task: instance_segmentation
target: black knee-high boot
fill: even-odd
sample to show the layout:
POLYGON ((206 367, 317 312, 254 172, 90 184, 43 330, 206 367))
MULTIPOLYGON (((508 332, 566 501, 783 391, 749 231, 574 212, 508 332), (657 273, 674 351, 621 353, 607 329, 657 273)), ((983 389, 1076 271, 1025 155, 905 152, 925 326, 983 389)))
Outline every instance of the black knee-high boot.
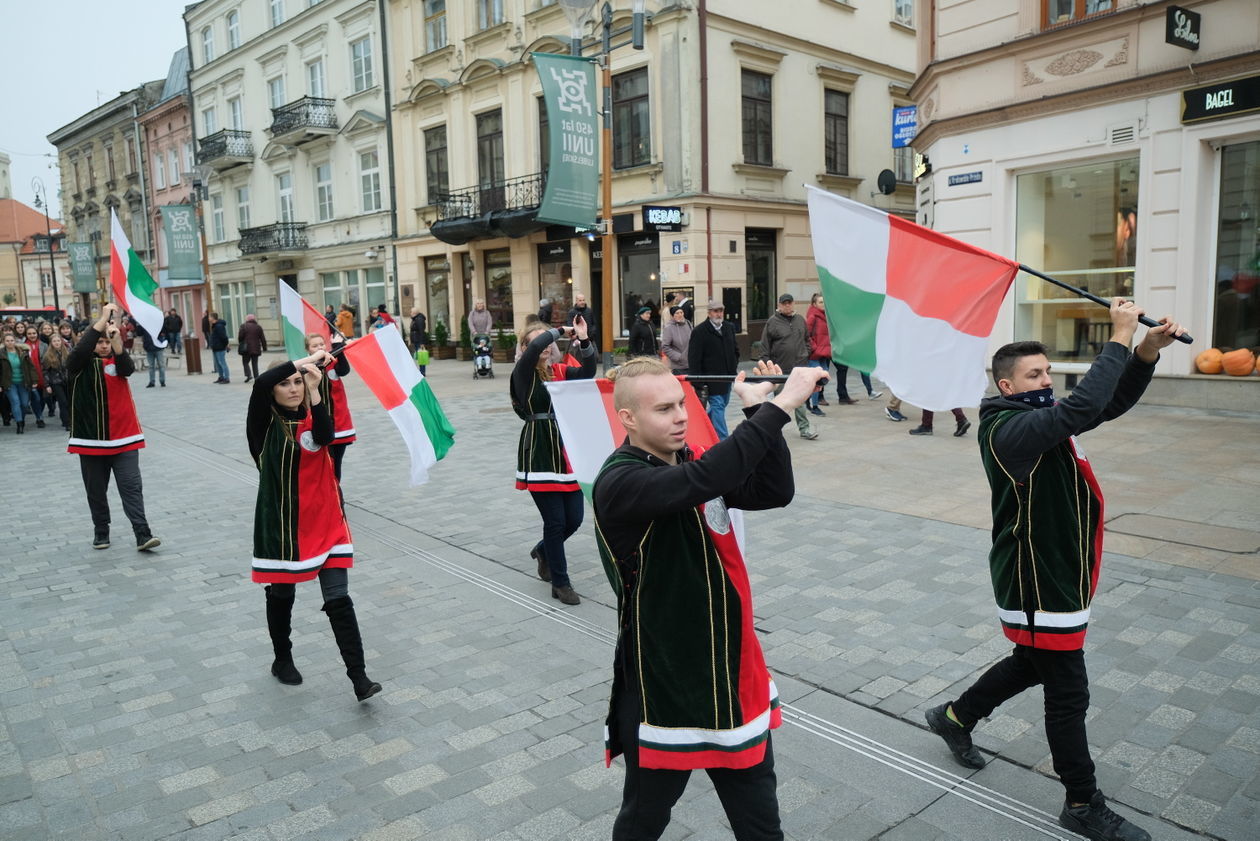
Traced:
POLYGON ((352 600, 348 595, 327 601, 322 608, 327 614, 346 669, 346 673, 352 682, 356 696, 360 702, 382 691, 381 685, 368 678, 365 671, 365 659, 361 637, 352 600))
POLYGON ((286 599, 274 594, 271 586, 265 586, 267 623, 275 657, 271 669, 272 674, 282 683, 289 685, 300 685, 303 681, 302 675, 296 668, 292 658, 291 627, 291 615, 295 597, 291 595, 286 599))

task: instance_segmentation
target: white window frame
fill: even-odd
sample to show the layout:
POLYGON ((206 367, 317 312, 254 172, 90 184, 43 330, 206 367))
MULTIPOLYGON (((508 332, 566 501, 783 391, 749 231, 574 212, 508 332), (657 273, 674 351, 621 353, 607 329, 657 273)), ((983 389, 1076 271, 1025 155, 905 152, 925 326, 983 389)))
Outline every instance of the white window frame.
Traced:
POLYGON ((425 17, 424 29, 425 33, 425 52, 432 52, 445 47, 449 43, 447 28, 447 10, 444 2, 442 11, 429 14, 428 9, 428 0, 424 0, 423 12, 425 17))
POLYGON ((503 0, 477 0, 476 4, 477 8, 478 30, 484 30, 499 25, 505 20, 503 0))
POLYGON ((211 106, 201 111, 204 136, 210 136, 218 131, 217 120, 217 115, 215 106, 211 106))
POLYGON ((313 165, 314 180, 315 184, 316 212, 317 220, 321 222, 331 221, 334 217, 334 201, 331 163, 327 161, 313 165))
POLYGON ((327 85, 324 59, 321 57, 306 64, 306 74, 307 92, 309 96, 317 98, 325 98, 327 93, 327 85))
POLYGON ((240 21, 239 10, 231 10, 226 17, 227 46, 229 50, 235 49, 239 47, 241 43, 240 32, 240 21))
POLYGON ((240 96, 231 98, 227 102, 229 113, 230 128, 234 130, 244 130, 243 111, 243 106, 240 96))
POLYGON ((284 23, 285 17, 285 5, 284 0, 269 0, 269 17, 272 28, 279 26, 284 23))
POLYGON ((372 42, 370 35, 350 43, 350 49, 353 91, 357 93, 372 88, 374 84, 374 76, 372 42), (361 47, 362 53, 358 52, 361 47))
POLYGON ((217 193, 210 196, 213 242, 220 243, 226 240, 225 222, 223 200, 222 194, 217 193))
POLYGON ((203 28, 201 32, 202 42, 203 64, 209 64, 215 59, 213 26, 209 25, 203 28))
POLYGON ((364 213, 380 211, 382 207, 380 164, 379 150, 375 149, 365 149, 358 152, 358 162, 361 206, 364 213), (369 157, 373 165, 369 168, 364 166, 369 157))
POLYGON ((277 221, 284 223, 290 223, 294 221, 292 172, 280 172, 275 175, 277 194, 277 221))
POLYGON ((178 150, 171 147, 168 151, 168 157, 170 170, 169 179, 169 186, 174 187, 181 183, 180 163, 178 150))
POLYGON ((154 168, 154 183, 156 189, 162 189, 166 188, 165 156, 159 151, 152 156, 154 168))
POLYGON ((194 171, 195 162, 194 145, 190 140, 183 144, 184 171, 190 173, 194 171))
POLYGON ((268 97, 269 107, 273 110, 281 107, 287 103, 285 87, 285 76, 282 74, 267 80, 268 97))
POLYGON ((893 8, 893 21, 899 24, 909 27, 914 27, 914 0, 892 0, 893 8))
POLYGON ((247 184, 236 188, 235 193, 237 208, 237 221, 238 231, 250 228, 250 186, 247 184))

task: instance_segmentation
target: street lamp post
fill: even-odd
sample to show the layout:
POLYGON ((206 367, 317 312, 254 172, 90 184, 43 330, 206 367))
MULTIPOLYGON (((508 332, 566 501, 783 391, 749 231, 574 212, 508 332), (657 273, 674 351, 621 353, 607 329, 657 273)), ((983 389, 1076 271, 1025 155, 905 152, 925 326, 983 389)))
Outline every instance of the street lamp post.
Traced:
POLYGON ((628 44, 638 51, 644 49, 646 0, 633 0, 632 26, 613 29, 613 5, 607 0, 603 4, 600 17, 601 39, 583 44, 583 28, 586 20, 594 10, 599 0, 558 0, 570 23, 570 53, 579 57, 586 46, 599 46, 603 94, 603 123, 601 149, 601 182, 602 204, 600 227, 602 256, 601 261, 601 312, 600 347, 606 369, 611 365, 613 342, 612 301, 612 244, 613 240, 611 175, 612 171, 612 103, 610 55, 613 50, 628 44), (611 39, 629 33, 630 40, 614 44, 611 39))
MULTIPOLYGON (((48 239, 48 251, 50 258, 50 271, 55 309, 60 311, 59 297, 55 267, 55 241, 52 237, 46 189, 41 179, 37 176, 32 179, 31 186, 36 195, 34 200, 36 208, 44 210, 46 221, 46 231, 48 239)), ((41 280, 41 299, 43 294, 41 280)))

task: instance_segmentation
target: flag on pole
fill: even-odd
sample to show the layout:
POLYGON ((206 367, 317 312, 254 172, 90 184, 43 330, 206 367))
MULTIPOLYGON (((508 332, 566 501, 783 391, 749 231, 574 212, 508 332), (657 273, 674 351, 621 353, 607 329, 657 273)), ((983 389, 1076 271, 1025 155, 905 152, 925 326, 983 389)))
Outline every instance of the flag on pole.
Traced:
POLYGON ((878 375, 897 396, 924 409, 939 411, 978 404, 986 388, 985 361, 988 339, 1000 307, 1020 264, 863 204, 806 185, 814 255, 825 299, 834 362, 878 375))
POLYGON ((124 308, 149 335, 156 346, 165 348, 166 340, 158 338, 163 331, 164 314, 154 302, 153 295, 158 286, 135 252, 120 223, 115 210, 111 207, 111 256, 110 283, 114 301, 124 308))
POLYGON ((447 454, 454 442, 455 431, 442 410, 426 379, 420 374, 397 330, 380 330, 347 345, 344 351, 355 370, 385 408, 401 434, 409 452, 411 461, 410 484, 416 486, 427 482, 429 469, 447 454))
POLYGON ((323 336, 326 349, 331 349, 331 331, 328 321, 292 287, 284 281, 280 281, 279 285, 282 327, 286 351, 291 361, 307 356, 305 343, 307 334, 317 333, 323 336))

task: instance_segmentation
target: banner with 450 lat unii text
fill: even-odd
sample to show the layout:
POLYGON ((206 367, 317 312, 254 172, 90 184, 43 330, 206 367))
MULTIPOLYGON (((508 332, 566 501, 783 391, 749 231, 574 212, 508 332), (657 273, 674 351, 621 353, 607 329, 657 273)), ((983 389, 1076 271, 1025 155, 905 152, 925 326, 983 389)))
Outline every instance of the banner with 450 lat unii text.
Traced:
POLYGON ((93 245, 91 241, 71 242, 67 244, 73 279, 73 288, 75 292, 81 292, 92 293, 97 291, 98 285, 97 270, 93 245))
POLYGON ((160 208, 167 249, 168 265, 165 286, 178 286, 202 283, 201 245, 194 207, 190 205, 167 205, 160 208))
POLYGON ((549 168, 545 190, 537 215, 539 221, 585 228, 596 228, 599 179, 599 137, 597 95, 594 59, 565 55, 532 53, 541 80, 549 126, 549 168))

